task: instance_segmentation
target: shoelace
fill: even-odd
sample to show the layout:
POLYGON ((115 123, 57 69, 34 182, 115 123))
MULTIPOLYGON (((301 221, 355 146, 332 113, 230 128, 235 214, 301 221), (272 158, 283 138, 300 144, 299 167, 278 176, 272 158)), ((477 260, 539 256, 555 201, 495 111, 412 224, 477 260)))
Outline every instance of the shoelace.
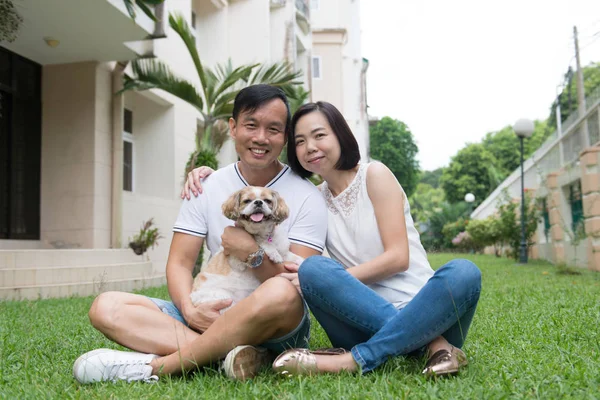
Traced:
POLYGON ((111 364, 108 368, 106 378, 109 380, 113 380, 117 379, 122 380, 126 380, 128 383, 134 381, 142 381, 150 383, 158 381, 158 376, 154 375, 150 375, 151 367, 144 361, 132 362, 111 364))

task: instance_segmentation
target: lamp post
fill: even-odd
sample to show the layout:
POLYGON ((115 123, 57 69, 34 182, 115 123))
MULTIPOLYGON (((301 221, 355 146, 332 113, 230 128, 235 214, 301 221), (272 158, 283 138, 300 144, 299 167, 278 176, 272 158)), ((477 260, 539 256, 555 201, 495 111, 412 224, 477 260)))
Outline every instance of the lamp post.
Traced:
POLYGON ((519 263, 524 264, 528 263, 527 245, 525 227, 525 200, 524 177, 523 159, 524 153, 524 138, 527 138, 531 136, 534 130, 534 125, 533 121, 526 119, 520 119, 513 125, 513 129, 520 141, 520 155, 521 177, 521 232, 520 255, 519 263))
POLYGON ((473 202, 475 201, 475 197, 473 193, 467 193, 464 198, 465 202, 467 202, 469 205, 469 213, 470 215, 473 211, 473 202))

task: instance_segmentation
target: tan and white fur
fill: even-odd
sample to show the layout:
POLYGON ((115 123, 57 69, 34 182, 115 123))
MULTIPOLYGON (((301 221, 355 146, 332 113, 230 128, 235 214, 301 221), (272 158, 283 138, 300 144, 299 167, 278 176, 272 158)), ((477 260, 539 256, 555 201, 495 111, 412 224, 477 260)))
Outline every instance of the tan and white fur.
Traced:
MULTIPOLYGON (((267 188, 249 186, 236 192, 227 200, 222 205, 223 214, 228 218, 237 222, 237 226, 242 227, 254 237, 258 246, 263 248, 266 256, 274 263, 280 263, 287 261, 300 265, 304 259, 290 252, 290 244, 286 233, 277 226, 288 217, 289 210, 283 198, 275 191, 267 188)), ((244 260, 240 260, 233 255, 225 256, 222 248, 195 278, 190 296, 194 305, 220 299, 233 299, 232 305, 247 297, 260 285, 260 281, 256 278, 244 260)))

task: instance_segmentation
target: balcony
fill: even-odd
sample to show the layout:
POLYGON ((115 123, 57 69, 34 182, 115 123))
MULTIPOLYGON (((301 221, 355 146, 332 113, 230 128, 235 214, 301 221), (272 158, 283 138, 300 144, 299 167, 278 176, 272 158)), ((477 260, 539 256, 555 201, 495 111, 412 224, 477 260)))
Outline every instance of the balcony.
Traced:
POLYGON ((310 31, 310 8, 307 0, 295 0, 296 16, 296 20, 298 24, 304 33, 304 34, 308 34, 310 31))
POLYGON ((278 8, 285 7, 287 0, 270 0, 270 8, 278 8))
POLYGON ((133 59, 140 55, 138 50, 147 53, 147 49, 137 43, 153 35, 155 28, 155 23, 143 13, 139 11, 135 23, 130 18, 122 0, 102 0, 84 1, 62 0, 43 1, 35 0, 20 0, 17 6, 24 20, 16 42, 1 45, 16 53, 43 65, 92 61, 109 61, 133 59), (52 44, 48 43, 52 39, 52 44))

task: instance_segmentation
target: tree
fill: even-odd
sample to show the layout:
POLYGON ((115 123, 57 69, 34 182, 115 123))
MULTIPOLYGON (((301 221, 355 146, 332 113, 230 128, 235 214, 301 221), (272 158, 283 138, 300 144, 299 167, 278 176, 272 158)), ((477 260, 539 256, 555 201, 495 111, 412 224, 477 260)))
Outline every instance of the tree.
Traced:
POLYGON ((528 158, 545 142, 552 132, 551 128, 546 121, 534 120, 534 132, 530 138, 525 139, 524 143, 525 153, 525 158, 528 158))
POLYGON ((201 86, 199 91, 194 84, 176 76, 167 65, 157 59, 137 59, 132 62, 132 67, 135 77, 126 76, 123 91, 133 90, 140 91, 156 88, 161 89, 189 103, 202 115, 204 126, 196 133, 196 148, 190 157, 187 168, 193 168, 198 165, 196 160, 206 160, 211 154, 216 155, 227 138, 228 130, 227 120, 232 116, 234 98, 242 88, 253 84, 266 83, 279 87, 293 100, 300 96, 306 97, 306 92, 297 88, 302 84, 298 79, 302 72, 294 72, 288 63, 277 63, 270 65, 253 64, 233 67, 231 61, 218 65, 213 69, 205 67, 202 63, 197 50, 194 36, 182 15, 169 15, 169 25, 182 39, 194 64, 201 86))
POLYGON ((483 144, 469 144, 458 152, 451 160, 450 164, 444 171, 440 179, 440 183, 445 193, 447 201, 451 203, 464 202, 464 197, 468 192, 475 194, 475 206, 479 205, 498 185, 501 181, 501 177, 495 166, 497 162, 494 156, 485 148, 483 144))
POLYGON ((0 0, 0 41, 14 42, 16 40, 18 32, 23 22, 23 18, 18 12, 12 0, 0 0))
POLYGON ((424 224, 429 220, 429 216, 432 211, 440 207, 440 205, 444 202, 445 198, 443 190, 440 188, 435 188, 428 184, 423 183, 419 183, 409 199, 411 214, 414 220, 424 224))
MULTIPOLYGON (((575 71, 570 67, 564 76, 564 87, 557 100, 556 98, 551 106, 551 111, 547 121, 551 131, 557 129, 556 118, 556 108, 560 100, 561 121, 565 121, 572 113, 576 111, 578 107, 577 102, 577 89, 575 71)), ((600 86, 600 62, 593 63, 583 68, 584 84, 584 91, 587 96, 593 91, 600 86)))
POLYGON ((443 173, 444 168, 440 167, 432 171, 424 171, 421 173, 419 183, 427 184, 428 185, 432 186, 434 188, 438 188, 439 186, 439 181, 443 173))
POLYGON ((483 147, 493 155, 497 162, 496 167, 503 180, 520 165, 520 146, 519 139, 514 132, 511 126, 507 126, 499 131, 487 133, 482 141, 483 147))
POLYGON ((443 228, 448 224, 465 218, 468 214, 470 207, 465 201, 453 204, 444 201, 437 207, 432 209, 427 212, 427 220, 424 224, 420 224, 421 241, 425 249, 429 252, 436 251, 440 251, 452 248, 451 239, 447 239, 443 233, 443 228))
POLYGON ((419 164, 416 158, 418 151, 418 147, 415 142, 412 134, 407 126, 402 122, 388 117, 384 117, 370 128, 370 156, 373 158, 382 162, 390 169, 402 186, 409 198, 416 188, 419 177, 419 164))

